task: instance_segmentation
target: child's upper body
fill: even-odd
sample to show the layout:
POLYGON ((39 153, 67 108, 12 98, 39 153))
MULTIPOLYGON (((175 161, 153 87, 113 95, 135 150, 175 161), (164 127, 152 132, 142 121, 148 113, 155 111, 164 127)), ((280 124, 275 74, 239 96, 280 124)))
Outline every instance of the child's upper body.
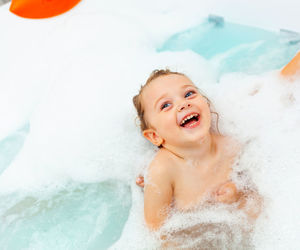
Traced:
MULTIPOLYGON (((261 199, 255 191, 240 191, 231 180, 232 167, 240 150, 238 143, 231 139, 216 132, 212 127, 212 114, 217 114, 210 109, 210 101, 202 95, 190 79, 183 74, 166 70, 155 70, 141 89, 139 94, 132 99, 139 116, 144 137, 160 148, 150 165, 145 181, 144 202, 144 210, 145 220, 149 228, 154 230, 159 228, 165 221, 171 208, 184 211, 192 209, 203 201, 228 203, 229 204, 238 202, 238 208, 243 209, 250 218, 255 219, 260 211, 261 199), (251 207, 246 203, 249 196, 255 201, 251 207)), ((289 64, 282 69, 281 75, 287 77, 293 76, 300 71, 300 51, 289 64)), ((137 181, 138 185, 144 186, 143 181, 137 181)))
POLYGON ((231 139, 214 132, 211 127, 211 113, 209 100, 201 94, 189 78, 182 74, 165 71, 155 71, 139 96, 142 116, 144 120, 143 135, 152 143, 160 148, 149 167, 145 184, 144 201, 144 210, 146 223, 152 230, 160 227, 166 218, 171 207, 181 210, 187 210, 194 207, 206 197, 211 201, 230 203, 237 201, 240 195, 235 186, 230 180, 232 165, 238 152, 238 147, 231 139))

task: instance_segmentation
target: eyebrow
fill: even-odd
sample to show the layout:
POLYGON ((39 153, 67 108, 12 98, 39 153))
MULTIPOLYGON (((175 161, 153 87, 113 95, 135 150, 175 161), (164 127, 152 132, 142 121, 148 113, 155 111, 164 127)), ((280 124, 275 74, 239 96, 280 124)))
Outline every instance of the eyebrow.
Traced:
MULTIPOLYGON (((167 96, 167 93, 164 94, 155 101, 154 106, 155 108, 156 106, 159 101, 167 96)), ((183 89, 189 87, 193 87, 197 89, 198 88, 194 85, 190 84, 186 84, 182 86, 181 89, 183 89)))
POLYGON ((180 88, 183 89, 187 87, 191 87, 198 88, 194 85, 192 84, 188 84, 184 85, 180 88))

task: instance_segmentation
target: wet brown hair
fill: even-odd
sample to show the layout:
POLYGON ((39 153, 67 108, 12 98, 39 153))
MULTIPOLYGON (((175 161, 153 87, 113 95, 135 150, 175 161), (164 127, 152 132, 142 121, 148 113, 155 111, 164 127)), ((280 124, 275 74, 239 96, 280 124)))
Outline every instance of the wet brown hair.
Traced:
MULTIPOLYGON (((138 94, 133 97, 133 103, 136 109, 137 113, 140 123, 140 128, 142 132, 148 128, 149 128, 147 122, 144 117, 144 108, 142 105, 141 98, 144 88, 149 85, 152 81, 162 76, 165 76, 173 74, 180 75, 187 77, 185 74, 167 69, 157 69, 153 71, 152 71, 145 84, 140 86, 141 87, 138 94)), ((218 127, 219 114, 216 112, 211 111, 211 113, 213 113, 217 115, 216 128, 217 132, 220 134, 218 127)), ((209 99, 204 95, 200 92, 201 95, 206 99, 209 106, 211 109, 211 103, 209 99)))

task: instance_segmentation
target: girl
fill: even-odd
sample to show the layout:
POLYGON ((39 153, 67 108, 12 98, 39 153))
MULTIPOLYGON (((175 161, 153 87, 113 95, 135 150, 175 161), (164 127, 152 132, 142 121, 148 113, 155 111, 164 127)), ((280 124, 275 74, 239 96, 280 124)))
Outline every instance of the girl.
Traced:
MULTIPOLYGON (((213 129, 211 125, 212 113, 210 100, 202 94, 188 77, 181 73, 155 69, 137 95, 133 99, 141 124, 141 129, 144 137, 160 148, 148 169, 148 173, 145 180, 144 201, 144 215, 147 226, 152 230, 158 230, 165 221, 171 209, 186 211, 193 209, 201 202, 220 203, 237 203, 237 207, 244 210, 250 219, 254 219, 259 215, 261 200, 255 190, 238 190, 235 184, 231 179, 232 167, 241 147, 234 140, 218 133, 218 129, 213 129), (247 202, 250 197, 254 198, 255 202, 250 206, 247 202)), ((300 52, 280 73, 284 76, 293 76, 300 69, 300 52)), ((137 185, 144 186, 144 179, 140 176, 137 180, 137 185)))

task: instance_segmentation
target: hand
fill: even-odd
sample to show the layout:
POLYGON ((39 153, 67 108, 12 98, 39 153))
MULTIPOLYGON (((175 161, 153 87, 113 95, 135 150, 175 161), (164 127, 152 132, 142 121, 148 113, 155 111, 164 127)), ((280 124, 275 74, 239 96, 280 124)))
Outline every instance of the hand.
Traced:
POLYGON ((263 207, 264 200, 263 198, 257 191, 253 190, 249 190, 248 192, 243 194, 240 199, 238 208, 244 210, 248 216, 248 217, 250 220, 251 221, 255 221, 259 216, 262 211, 263 207))
POLYGON ((144 188, 144 177, 141 175, 139 175, 136 179, 136 183, 139 187, 144 188))
POLYGON ((225 203, 227 204, 231 204, 238 201, 240 197, 240 194, 237 189, 235 184, 232 182, 226 182, 226 183, 221 185, 217 190, 215 194, 215 198, 217 202, 225 203))

